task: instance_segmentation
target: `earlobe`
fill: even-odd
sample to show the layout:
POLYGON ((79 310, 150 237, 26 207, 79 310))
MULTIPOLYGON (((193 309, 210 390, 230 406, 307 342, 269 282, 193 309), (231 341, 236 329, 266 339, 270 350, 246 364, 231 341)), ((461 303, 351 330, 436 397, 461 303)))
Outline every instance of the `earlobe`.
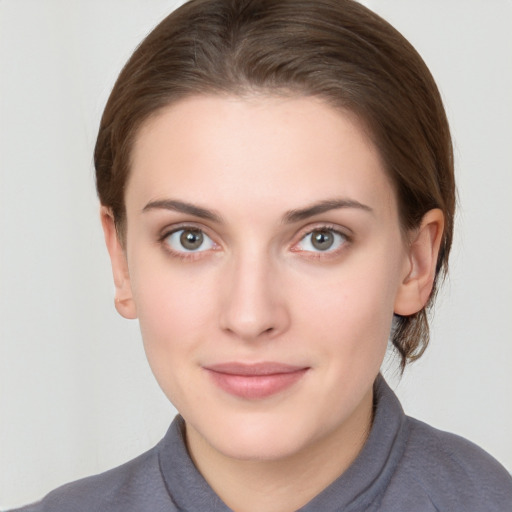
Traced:
POLYGON ((444 226, 444 213, 439 209, 432 209, 425 214, 419 227, 414 233, 408 248, 408 265, 402 282, 399 288, 395 302, 394 313, 404 316, 408 316, 418 312, 426 305, 431 294, 435 277, 437 261, 441 243, 444 226))
POLYGON ((115 288, 115 306, 120 315, 128 319, 136 319, 137 315, 132 293, 129 271, 125 251, 119 239, 112 212, 109 208, 102 206, 100 210, 100 214, 106 245, 110 257, 115 288))

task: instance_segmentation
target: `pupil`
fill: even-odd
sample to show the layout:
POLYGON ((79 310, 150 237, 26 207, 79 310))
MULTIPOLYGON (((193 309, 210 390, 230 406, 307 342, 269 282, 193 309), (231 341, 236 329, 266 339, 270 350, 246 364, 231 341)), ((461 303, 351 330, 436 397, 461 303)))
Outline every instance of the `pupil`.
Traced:
POLYGON ((312 243, 315 248, 321 250, 327 250, 332 246, 334 242, 334 238, 331 232, 325 231, 317 231, 313 232, 312 239, 312 243))
POLYGON ((203 241, 203 235, 201 231, 195 230, 194 231, 190 230, 184 230, 180 237, 180 241, 183 247, 188 250, 194 250, 198 248, 202 245, 203 241))

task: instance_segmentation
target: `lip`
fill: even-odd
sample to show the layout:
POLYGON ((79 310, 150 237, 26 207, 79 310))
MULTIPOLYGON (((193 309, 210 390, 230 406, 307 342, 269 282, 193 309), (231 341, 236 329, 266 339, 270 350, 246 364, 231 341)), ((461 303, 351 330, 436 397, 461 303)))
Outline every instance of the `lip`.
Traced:
POLYGON ((264 362, 251 364, 236 362, 228 362, 204 367, 212 380, 219 388, 231 395, 249 400, 264 399, 279 393, 289 388, 303 378, 309 367, 291 365, 275 362, 264 362))

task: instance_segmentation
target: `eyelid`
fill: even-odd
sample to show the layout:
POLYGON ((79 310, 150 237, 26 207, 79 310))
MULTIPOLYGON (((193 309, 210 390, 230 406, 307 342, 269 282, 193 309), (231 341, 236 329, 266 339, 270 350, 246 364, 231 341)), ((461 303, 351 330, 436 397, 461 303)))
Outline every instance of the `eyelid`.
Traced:
POLYGON ((308 225, 300 229, 294 237, 295 240, 299 241, 303 239, 306 235, 311 233, 315 231, 319 231, 323 230, 328 231, 332 231, 338 233, 343 236, 349 240, 353 239, 354 235, 352 230, 346 227, 331 223, 320 222, 316 222, 308 225))
POLYGON ((336 256, 339 252, 344 250, 348 244, 352 243, 353 239, 353 234, 351 229, 328 223, 316 223, 313 225, 309 225, 301 229, 294 239, 295 239, 290 249, 293 252, 302 253, 306 253, 310 255, 309 257, 317 258, 322 257, 327 258, 332 256, 336 256), (321 250, 315 251, 310 251, 298 248, 298 246, 306 237, 316 231, 329 231, 341 236, 346 240, 337 249, 322 251, 321 250))
POLYGON ((158 242, 168 254, 175 258, 183 260, 193 261, 204 256, 212 251, 216 251, 220 249, 220 244, 216 241, 216 237, 211 235, 209 229, 199 223, 191 222, 183 222, 175 224, 169 225, 162 229, 158 237, 158 242), (166 240, 175 233, 186 230, 199 231, 210 240, 213 246, 204 250, 192 250, 188 251, 184 248, 181 250, 174 249, 166 240))
POLYGON ((180 222, 169 225, 167 225, 163 228, 159 230, 158 240, 162 241, 169 236, 177 231, 190 229, 191 230, 197 230, 202 232, 214 241, 215 235, 211 235, 211 230, 206 226, 200 223, 194 222, 184 222, 180 222))
MULTIPOLYGON (((165 250, 172 255, 184 259, 189 259, 194 257, 200 257, 205 253, 222 249, 222 244, 218 242, 218 237, 211 233, 211 229, 201 223, 192 221, 185 221, 174 224, 168 225, 161 229, 158 238, 158 242, 165 246, 165 250), (202 251, 181 251, 173 250, 169 245, 164 243, 167 238, 178 231, 187 229, 194 230, 199 230, 213 242, 215 248, 202 251)), ((353 231, 349 228, 331 223, 319 222, 315 222, 304 227, 299 230, 294 237, 289 250, 298 253, 308 253, 310 258, 326 258, 339 255, 337 254, 347 248, 345 247, 352 243, 354 238, 353 231), (339 248, 332 250, 320 251, 308 251, 297 247, 306 236, 311 234, 315 231, 322 231, 320 230, 331 231, 345 238, 345 242, 343 242, 339 248)))

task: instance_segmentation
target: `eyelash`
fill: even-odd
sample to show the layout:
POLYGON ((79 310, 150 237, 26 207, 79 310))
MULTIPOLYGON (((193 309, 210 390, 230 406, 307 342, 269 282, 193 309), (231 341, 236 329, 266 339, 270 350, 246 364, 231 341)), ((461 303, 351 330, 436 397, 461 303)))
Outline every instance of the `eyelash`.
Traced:
POLYGON ((182 261, 194 261, 202 257, 203 253, 209 252, 211 249, 199 251, 187 250, 183 247, 183 251, 174 250, 166 240, 174 234, 184 231, 195 231, 200 233, 207 237, 212 243, 214 247, 214 250, 218 250, 219 245, 210 237, 204 228, 194 225, 185 224, 166 231, 158 238, 158 242, 162 245, 165 251, 173 257, 182 261))
MULTIPOLYGON (((220 246, 208 234, 204 228, 194 225, 185 224, 173 228, 173 229, 166 231, 159 237, 158 241, 171 256, 182 261, 195 261, 212 250, 216 251, 220 246), (201 233, 210 239, 214 247, 213 249, 208 249, 200 251, 187 250, 179 251, 172 249, 166 241, 172 235, 181 231, 196 231, 201 233)), ((306 257, 313 260, 326 259, 337 257, 353 240, 351 236, 334 226, 325 224, 323 225, 318 225, 304 229, 300 235, 299 241, 293 244, 290 250, 295 253, 301 253, 306 257), (296 247, 309 236, 316 232, 322 232, 322 231, 331 233, 344 239, 339 247, 333 250, 328 249, 324 251, 320 250, 316 251, 304 250, 296 247)))
POLYGON ((347 249, 347 246, 353 242, 353 237, 335 226, 326 224, 318 225, 312 227, 308 227, 301 233, 299 241, 293 245, 291 251, 304 254, 307 258, 315 260, 335 258, 342 252, 347 249), (328 232, 343 238, 340 246, 333 250, 313 251, 302 250, 296 247, 308 237, 306 236, 310 236, 316 232, 328 232))

